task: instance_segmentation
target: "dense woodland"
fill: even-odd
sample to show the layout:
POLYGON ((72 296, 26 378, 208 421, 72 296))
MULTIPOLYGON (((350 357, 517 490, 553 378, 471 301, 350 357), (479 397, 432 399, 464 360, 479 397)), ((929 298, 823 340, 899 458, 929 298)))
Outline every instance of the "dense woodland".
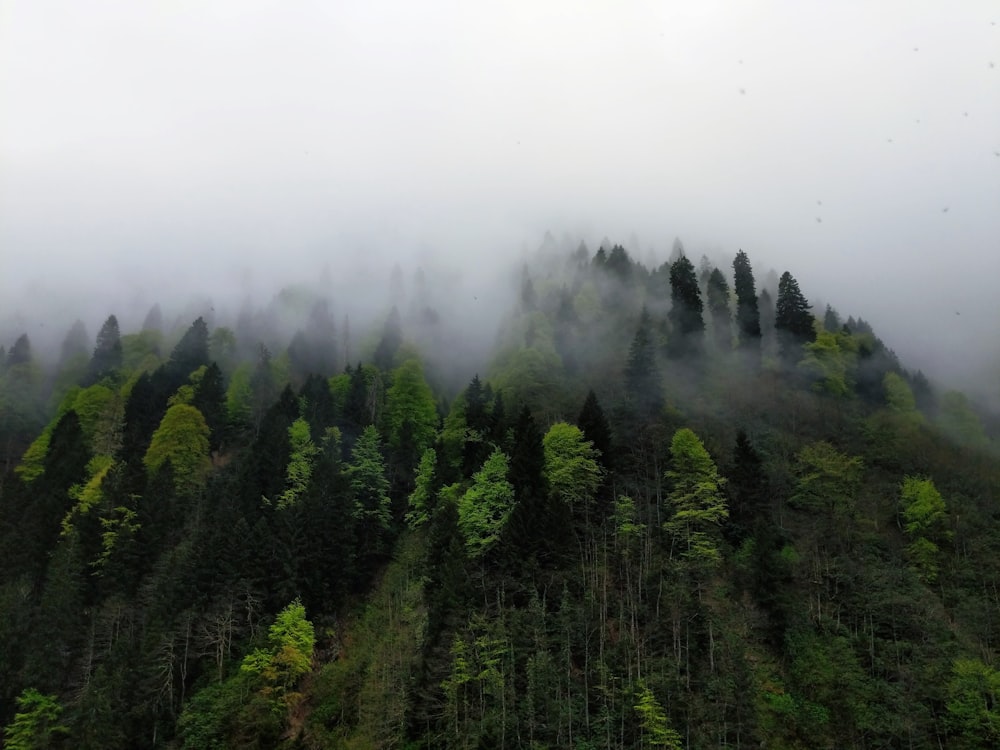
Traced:
POLYGON ((538 252, 515 281, 514 306, 482 333, 496 342, 475 376, 458 381, 449 360, 449 321, 432 295, 391 278, 394 303, 376 329, 354 333, 322 288, 286 288, 272 305, 248 306, 234 321, 190 320, 171 326, 154 306, 140 330, 123 331, 112 314, 93 339, 80 322, 68 331, 59 357, 37 357, 26 334, 7 344, 0 359, 0 722, 7 748, 926 748, 979 748, 1000 746, 1000 468, 996 421, 958 392, 945 391, 904 366, 864 320, 813 308, 792 274, 759 280, 742 250, 729 264, 692 263, 678 244, 664 264, 646 268, 619 245, 538 252))

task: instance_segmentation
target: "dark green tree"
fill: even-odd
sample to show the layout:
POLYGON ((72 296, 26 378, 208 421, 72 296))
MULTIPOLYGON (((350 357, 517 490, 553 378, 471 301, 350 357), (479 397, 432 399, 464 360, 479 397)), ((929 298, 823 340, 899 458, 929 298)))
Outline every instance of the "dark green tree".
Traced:
POLYGON ((95 348, 92 355, 84 381, 84 385, 91 385, 120 368, 122 364, 123 355, 119 325, 115 315, 110 315, 103 325, 98 334, 95 348))
POLYGON ((209 338, 207 325, 203 318, 199 317, 192 324, 175 347, 171 353, 168 366, 174 376, 186 378, 192 372, 204 365, 209 365, 209 338))
POLYGON ((577 424, 583 432, 585 436, 599 453, 598 461, 605 469, 610 470, 613 465, 613 458, 612 437, 610 425, 594 391, 591 389, 588 393, 580 413, 577 419, 577 424))
POLYGON ((742 350, 759 353, 762 327, 761 314, 759 310, 754 277, 750 262, 745 252, 740 250, 733 261, 734 275, 734 286, 737 299, 737 309, 736 313, 737 331, 739 338, 739 346, 742 350))
POLYGON ((639 324, 630 347, 625 372, 626 391, 630 407, 640 419, 654 419, 659 416, 663 409, 664 397, 660 371, 656 359, 656 351, 652 328, 652 322, 647 310, 643 308, 640 318, 639 324))
POLYGON ((775 327, 778 337, 780 352, 785 360, 793 363, 798 360, 802 352, 802 346, 815 340, 816 336, 813 316, 810 311, 810 305, 800 290, 798 283, 790 273, 786 271, 780 276, 775 316, 775 327))
POLYGON ((672 306, 668 314, 671 327, 667 348, 668 355, 675 358, 696 355, 702 351, 704 334, 703 304, 694 265, 682 254, 671 266, 670 277, 672 306))

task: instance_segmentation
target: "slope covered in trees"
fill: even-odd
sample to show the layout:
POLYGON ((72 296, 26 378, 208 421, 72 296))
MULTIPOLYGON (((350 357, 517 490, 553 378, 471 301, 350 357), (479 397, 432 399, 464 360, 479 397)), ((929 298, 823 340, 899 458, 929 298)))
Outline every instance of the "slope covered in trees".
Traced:
POLYGON ((0 434, 4 458, 0 502, 0 724, 7 747, 132 748, 576 747, 977 748, 1000 744, 998 641, 1000 569, 1000 475, 995 428, 961 393, 935 391, 921 374, 909 372, 863 320, 814 311, 790 271, 782 275, 775 300, 756 282, 748 254, 696 271, 678 243, 671 261, 650 270, 611 244, 595 253, 545 251, 514 275, 516 304, 499 322, 494 351, 476 376, 456 386, 443 323, 425 289, 409 314, 399 298, 380 324, 359 336, 333 320, 331 301, 289 291, 264 312, 247 308, 231 326, 198 320, 167 334, 157 305, 140 332, 128 332, 110 315, 91 349, 82 323, 71 328, 58 363, 37 360, 26 334, 11 343, 0 364, 0 434), (293 310, 302 326, 283 341, 293 310))

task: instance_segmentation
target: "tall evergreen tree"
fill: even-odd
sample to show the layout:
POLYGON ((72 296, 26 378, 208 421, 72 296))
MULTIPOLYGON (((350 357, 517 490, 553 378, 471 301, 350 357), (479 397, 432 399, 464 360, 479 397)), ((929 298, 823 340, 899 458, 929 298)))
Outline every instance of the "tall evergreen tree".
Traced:
POLYGON ((577 424, 583 432, 586 437, 600 453, 597 461, 606 469, 612 468, 613 461, 612 450, 612 437, 609 423, 594 391, 591 389, 588 393, 580 413, 577 419, 577 424))
POLYGON ((110 315, 103 325, 97 336, 96 345, 90 361, 85 379, 85 385, 92 385, 121 367, 123 357, 119 325, 115 315, 110 315))
POLYGON ((722 352, 730 352, 732 345, 732 333, 731 324, 732 318, 729 303, 729 289, 728 284, 724 276, 718 268, 713 268, 707 279, 707 301, 713 324, 713 335, 717 349, 722 352))
POLYGON ((202 366, 209 364, 209 340, 207 324, 202 317, 198 317, 192 324, 171 352, 168 368, 173 376, 186 378, 190 373, 202 366))
POLYGON ((155 303, 148 312, 143 322, 141 331, 163 331, 163 321, 162 312, 159 304, 155 303))
POLYGON ((403 341, 401 318, 397 307, 393 306, 385 323, 382 337, 378 344, 373 357, 373 362, 380 370, 385 371, 392 369, 396 354, 403 341))
POLYGON ((78 318, 73 324, 67 333, 62 343, 60 357, 60 363, 65 363, 71 359, 82 355, 86 355, 88 350, 88 341, 85 324, 78 318))
POLYGON ((744 251, 739 250, 733 262, 734 274, 734 284, 737 300, 737 307, 736 318, 739 340, 739 347, 743 350, 759 354, 761 334, 761 317, 758 307, 758 302, 752 268, 748 257, 744 251))
POLYGON ((667 352, 669 356, 677 358, 701 353, 704 332, 703 305, 694 265, 682 254, 671 266, 670 277, 672 306, 668 315, 671 325, 671 332, 668 341, 667 352))
POLYGON ((815 340, 814 319, 810 311, 810 305, 800 290, 798 283, 787 270, 780 278, 775 316, 775 326, 782 356, 788 361, 796 361, 800 355, 802 346, 815 340))
POLYGON ((626 391, 630 405, 637 415, 643 418, 656 418, 663 409, 664 399, 660 370, 656 358, 651 319, 647 310, 643 308, 637 330, 630 347, 625 371, 626 391))

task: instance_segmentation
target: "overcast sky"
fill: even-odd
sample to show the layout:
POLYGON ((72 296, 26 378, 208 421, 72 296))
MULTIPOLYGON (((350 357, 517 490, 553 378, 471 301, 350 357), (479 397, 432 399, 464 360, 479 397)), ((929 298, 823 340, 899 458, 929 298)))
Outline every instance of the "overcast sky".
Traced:
MULTIPOLYGON (((21 289, 37 297, 98 278, 150 298, 168 286, 210 288, 226 269, 249 264, 260 276, 314 274, 322 256, 335 268, 360 247, 385 249, 411 264, 431 247, 462 262, 538 244, 544 230, 627 243, 641 260, 654 248, 664 258, 678 236, 695 262, 703 252, 729 259, 742 247, 760 269, 792 270, 806 295, 867 319, 910 362, 944 372, 948 360, 964 369, 1000 368, 1000 113, 1000 8, 995 1, 683 2, 530 2, 174 0, 0 0, 0 314, 8 315, 21 289)), ((94 282, 93 294, 116 295, 94 282)))

